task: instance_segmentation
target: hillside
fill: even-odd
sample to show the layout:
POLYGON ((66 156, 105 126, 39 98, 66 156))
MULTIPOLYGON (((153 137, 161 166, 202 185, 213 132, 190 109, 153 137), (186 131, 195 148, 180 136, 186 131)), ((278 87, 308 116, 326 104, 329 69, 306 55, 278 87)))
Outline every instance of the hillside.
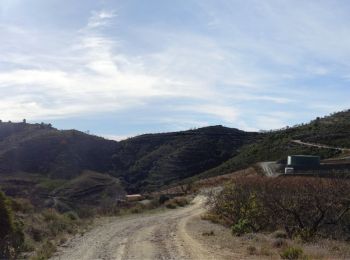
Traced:
POLYGON ((260 135, 256 133, 251 133, 225 127, 221 126, 213 126, 194 130, 160 134, 153 134, 143 135, 120 142, 118 151, 113 156, 114 168, 113 175, 120 178, 125 184, 129 191, 150 190, 155 190, 161 186, 170 184, 195 175, 219 165, 225 161, 237 155, 241 146, 255 141, 260 135))
POLYGON ((259 139, 256 143, 250 144, 243 147, 238 155, 230 159, 219 166, 204 172, 195 178, 200 178, 228 173, 247 167, 260 161, 285 160, 288 155, 295 154, 301 154, 320 155, 323 159, 336 156, 341 152, 333 150, 302 146, 291 142, 293 140, 301 140, 305 142, 316 143, 337 147, 350 148, 350 110, 339 112, 325 117, 316 119, 307 124, 304 124, 280 130, 265 133, 263 138, 259 139))
POLYGON ((257 134, 220 126, 214 126, 191 130, 178 132, 142 135, 119 142, 108 140, 73 130, 60 131, 50 125, 40 124, 14 123, 0 123, 0 176, 7 177, 20 172, 20 176, 29 175, 39 176, 46 182, 50 180, 62 180, 61 184, 69 180, 77 178, 86 170, 109 175, 119 180, 122 186, 130 193, 135 192, 154 191, 163 186, 171 185, 192 177, 196 179, 229 173, 249 166, 259 161, 282 160, 291 154, 317 154, 325 158, 335 157, 340 151, 303 146, 290 141, 295 140, 324 144, 340 147, 350 147, 350 111, 344 111, 322 118, 317 118, 309 123, 275 131, 257 134))
POLYGON ((91 170, 99 172, 105 172, 111 169, 111 156, 118 146, 117 142, 106 140, 102 138, 85 134, 81 132, 73 130, 60 131, 48 125, 40 124, 12 123, 0 123, 0 174, 7 174, 13 172, 19 172, 38 173, 53 178, 70 179, 77 176, 84 170, 91 170))
POLYGON ((78 177, 86 170, 107 174, 120 179, 123 186, 130 192, 136 192, 148 190, 154 190, 162 186, 193 176, 218 165, 238 154, 238 149, 243 145, 254 141, 259 135, 255 133, 249 133, 235 129, 216 126, 180 132, 144 135, 128 139, 119 143, 73 130, 60 131, 48 125, 40 124, 14 123, 0 123, 0 176, 10 176, 16 173, 36 174, 45 179, 60 180, 70 180, 78 177))

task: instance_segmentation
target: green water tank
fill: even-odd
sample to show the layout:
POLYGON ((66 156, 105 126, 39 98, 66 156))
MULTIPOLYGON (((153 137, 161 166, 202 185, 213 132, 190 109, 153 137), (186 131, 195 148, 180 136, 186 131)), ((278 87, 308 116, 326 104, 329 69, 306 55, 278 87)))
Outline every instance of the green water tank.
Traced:
POLYGON ((291 155, 293 156, 288 156, 288 160, 287 165, 293 167, 312 167, 319 166, 320 164, 320 156, 304 155, 291 155))

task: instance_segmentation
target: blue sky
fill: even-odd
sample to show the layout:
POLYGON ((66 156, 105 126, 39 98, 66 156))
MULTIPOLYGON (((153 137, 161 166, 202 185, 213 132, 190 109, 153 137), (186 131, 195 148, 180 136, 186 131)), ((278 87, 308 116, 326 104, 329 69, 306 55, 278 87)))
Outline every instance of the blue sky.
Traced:
POLYGON ((113 1, 103 0, 0 0, 0 119, 18 121, 24 118, 31 122, 50 122, 60 129, 76 129, 115 139, 151 132, 174 131, 217 124, 249 130, 273 129, 308 121, 316 117, 349 108, 350 54, 350 5, 348 1, 260 0, 117 0, 113 1))

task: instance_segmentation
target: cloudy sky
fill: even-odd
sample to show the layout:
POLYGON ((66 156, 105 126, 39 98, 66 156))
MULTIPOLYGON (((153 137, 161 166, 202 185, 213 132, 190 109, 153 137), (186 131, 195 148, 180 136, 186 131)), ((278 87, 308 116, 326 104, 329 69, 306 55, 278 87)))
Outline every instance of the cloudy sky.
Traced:
POLYGON ((172 131, 217 124, 249 130, 272 129, 307 121, 332 112, 349 108, 350 87, 350 5, 348 0, 288 0, 109 0, 0 0, 0 119, 18 121, 24 118, 31 122, 50 122, 59 129, 69 129, 73 128, 116 139, 143 133, 172 131))

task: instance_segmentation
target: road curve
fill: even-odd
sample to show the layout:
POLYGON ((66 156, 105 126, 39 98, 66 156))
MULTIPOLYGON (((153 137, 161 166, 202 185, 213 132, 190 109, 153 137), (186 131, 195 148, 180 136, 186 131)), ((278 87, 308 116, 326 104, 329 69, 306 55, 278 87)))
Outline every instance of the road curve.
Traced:
POLYGON ((146 215, 136 215, 125 217, 116 217, 109 220, 108 222, 98 226, 82 236, 77 236, 61 247, 52 259, 56 260, 61 259, 116 259, 120 260, 133 259, 140 259, 144 260, 151 259, 217 259, 187 232, 186 225, 189 220, 204 212, 205 197, 199 195, 190 206, 184 208, 146 215))

